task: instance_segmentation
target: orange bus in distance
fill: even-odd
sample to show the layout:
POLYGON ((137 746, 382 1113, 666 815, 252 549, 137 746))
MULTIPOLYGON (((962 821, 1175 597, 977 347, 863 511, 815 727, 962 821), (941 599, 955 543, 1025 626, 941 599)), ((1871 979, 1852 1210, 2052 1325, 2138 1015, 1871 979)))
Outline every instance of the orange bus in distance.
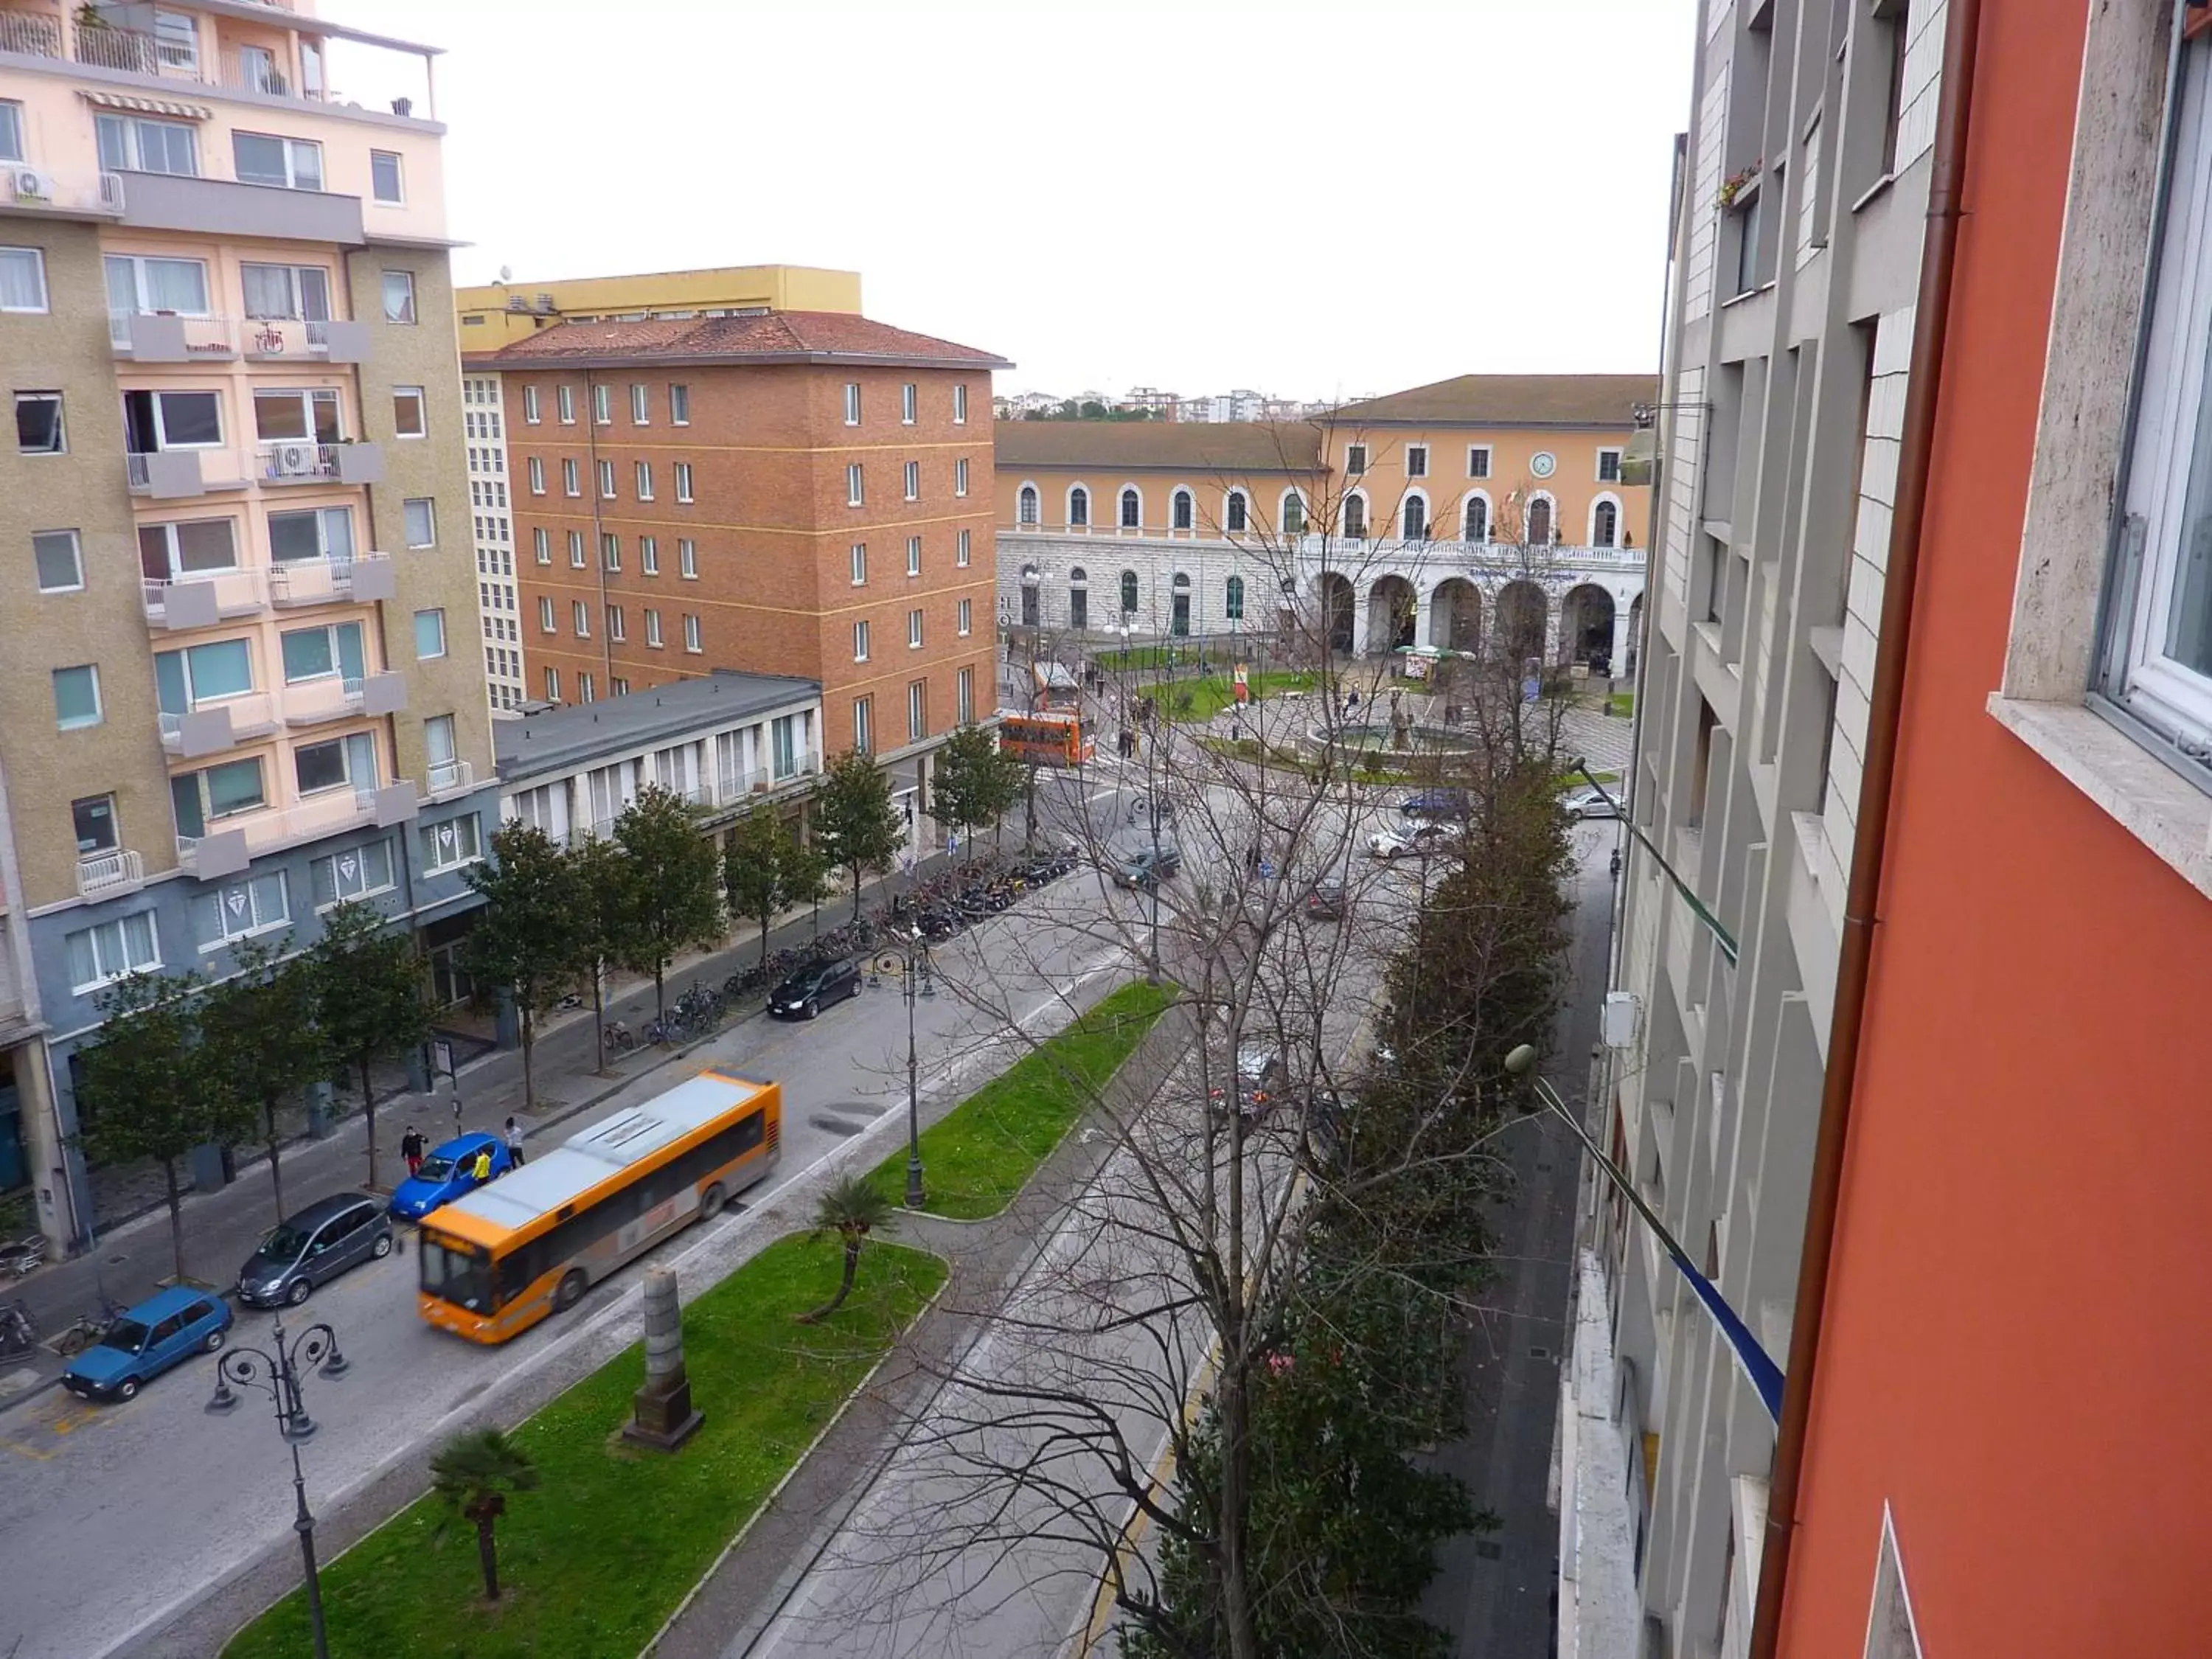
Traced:
POLYGON ((1032 714, 1003 714, 999 725, 1000 750, 1028 764, 1072 767, 1084 764, 1095 757, 1095 740, 1084 730, 1080 714, 1073 712, 1039 712, 1032 714))
POLYGON ((579 1299, 589 1286, 696 1220, 716 1215, 732 1194, 767 1177, 780 1158, 780 1086, 708 1070, 643 1103, 572 1135, 556 1149, 431 1212, 421 1224, 418 1312, 428 1323, 477 1342, 501 1343, 579 1299))

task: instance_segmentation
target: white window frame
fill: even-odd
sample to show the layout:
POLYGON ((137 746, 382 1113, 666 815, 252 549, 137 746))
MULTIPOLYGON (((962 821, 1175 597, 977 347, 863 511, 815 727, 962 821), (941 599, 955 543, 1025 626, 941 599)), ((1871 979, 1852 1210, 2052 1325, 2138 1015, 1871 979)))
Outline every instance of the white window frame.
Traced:
POLYGON ((72 993, 82 995, 114 983, 137 972, 157 972, 162 968, 157 915, 151 909, 100 922, 64 937, 64 963, 69 957, 68 941, 82 936, 92 941, 86 946, 96 971, 93 979, 71 983, 72 993), (144 924, 147 954, 142 958, 134 958, 128 930, 131 923, 144 924), (113 929, 112 968, 102 963, 100 936, 113 929))
POLYGON ((866 619, 857 619, 853 625, 853 660, 857 663, 864 663, 869 660, 870 635, 869 624, 866 619))
POLYGON ((10 304, 0 300, 0 314, 47 314, 50 310, 50 297, 42 248, 0 245, 0 258, 21 262, 18 268, 29 270, 34 278, 37 293, 36 303, 29 305, 10 304))
POLYGON ((581 499, 580 471, 580 460, 577 457, 562 458, 562 464, 564 496, 581 499))
POLYGON ((523 389, 524 410, 526 423, 538 424, 542 422, 542 414, 539 387, 535 385, 526 385, 523 389))
POLYGON ((0 100, 0 161, 20 163, 27 161, 22 120, 23 106, 19 100, 0 100))
POLYGON ((921 608, 909 609, 907 622, 908 648, 914 650, 922 649, 924 643, 924 612, 921 608))
POLYGON ((634 464, 634 486, 635 499, 641 501, 652 501, 654 498, 654 487, 650 460, 638 459, 634 464))
POLYGON ((385 270, 380 273, 380 296, 383 320, 388 325, 412 326, 419 324, 420 316, 414 274, 411 270, 385 270), (404 316, 393 315, 393 285, 396 281, 403 286, 404 296, 404 316))
POLYGON ((313 908, 319 914, 339 904, 392 890, 397 884, 392 838, 387 837, 310 861, 310 892, 313 908), (347 889, 340 878, 339 861, 350 854, 360 856, 360 873, 352 890, 347 889), (372 848, 380 848, 384 857, 383 880, 371 884, 367 858, 372 848), (331 898, 322 901, 317 897, 325 884, 320 873, 326 869, 331 898))
POLYGON ((1488 479, 1492 475, 1494 457, 1492 445, 1470 445, 1468 451, 1468 477, 1471 479, 1488 479))
POLYGON ((954 495, 965 498, 969 493, 969 464, 967 457, 956 458, 954 473, 954 495))
POLYGON ((589 607, 585 600, 576 599, 572 601, 571 625, 574 636, 580 639, 588 639, 592 637, 589 607))
POLYGON ((1406 445, 1404 451, 1405 469, 1407 477, 1429 477, 1430 447, 1426 443, 1406 445))
POLYGON ((629 383, 630 415, 631 423, 635 426, 647 426, 651 425, 650 412, 650 388, 646 383, 629 383))
POLYGON ((527 458, 526 463, 529 488, 533 495, 544 495, 547 492, 543 458, 533 455, 527 458))
POLYGON ((853 586, 864 586, 867 579, 867 548, 865 543, 851 544, 850 555, 850 580, 853 586))
POLYGON ((670 424, 673 426, 688 426, 690 422, 690 389, 688 383, 671 383, 668 387, 669 412, 670 424))
POLYGON ((606 606, 606 622, 609 641, 615 642, 626 642, 628 638, 625 611, 620 605, 610 604, 606 606))
POLYGON ((552 635, 557 632, 557 623, 555 612, 555 602, 550 596, 540 596, 538 601, 539 626, 543 633, 552 635))
POLYGON ((1621 483, 1620 467, 1624 452, 1623 447, 1607 446, 1599 447, 1595 453, 1594 479, 1599 483, 1618 486, 1621 483), (1612 459, 1613 472, 1608 476, 1606 470, 1607 458, 1612 459))
POLYGON ((558 420, 561 424, 576 424, 574 389, 571 384, 562 383, 556 387, 556 405, 558 420))
MULTIPOLYGON (((237 168, 237 143, 240 138, 258 139, 281 145, 284 161, 283 188, 320 192, 327 187, 328 175, 324 165, 323 146, 320 142, 244 129, 232 130, 234 168, 237 168), (313 155, 312 184, 300 182, 306 175, 298 166, 301 151, 313 155)), ((276 187, 274 179, 246 179, 239 173, 240 182, 276 187)))
POLYGON ((962 528, 957 532, 956 553, 956 567, 963 568, 970 567, 972 554, 972 531, 968 528, 962 528))
POLYGON ((588 568, 588 550, 582 529, 571 528, 567 533, 569 568, 580 570, 588 568))
POLYGON ((51 680, 54 699, 56 729, 60 732, 84 730, 105 724, 105 704, 98 663, 58 665, 51 671, 51 680), (82 673, 88 677, 92 694, 92 712, 88 715, 66 719, 61 714, 58 692, 61 675, 82 673))
POLYGON ((952 387, 953 423, 962 425, 967 424, 969 410, 969 388, 965 383, 956 382, 952 387))
POLYGON ((917 383, 902 383, 902 424, 915 425, 918 416, 919 391, 917 383))
POLYGON ((843 423, 848 427, 857 427, 861 424, 862 405, 860 384, 856 382, 847 382, 843 387, 843 423))
POLYGON ((602 568, 608 572, 619 573, 622 568, 622 544, 619 532, 602 532, 600 535, 600 551, 602 568))
POLYGON ((552 562, 550 528, 544 526, 538 526, 533 529, 533 548, 536 562, 542 566, 550 566, 552 562))
POLYGON ((1370 466, 1370 447, 1364 442, 1347 444, 1345 467, 1347 477, 1364 477, 1370 466))
POLYGON ((656 577, 659 573, 657 536, 641 533, 640 540, 641 569, 642 574, 656 577))
POLYGON ((76 528, 33 532, 30 538, 33 550, 33 572, 38 592, 48 594, 82 592, 84 588, 82 537, 76 528), (65 538, 75 580, 66 584, 47 585, 39 570, 38 544, 58 538, 65 538))
POLYGON ((434 498, 406 498, 403 502, 403 533, 406 546, 411 550, 433 549, 438 544, 434 498), (416 539, 413 522, 414 510, 421 507, 423 520, 428 527, 424 539, 416 539))
POLYGON ((685 652, 697 655, 703 651, 701 619, 696 613, 684 613, 683 626, 685 652))
POLYGON ((420 441, 428 438, 428 416, 426 389, 421 386, 396 385, 392 387, 394 433, 397 439, 402 441, 420 441), (412 400, 417 428, 412 431, 408 431, 402 422, 401 410, 403 404, 412 400))
POLYGON ((211 955, 246 939, 289 927, 291 921, 290 898, 287 874, 282 868, 253 872, 193 894, 191 906, 212 900, 219 924, 218 934, 212 941, 200 939, 198 915, 191 917, 195 945, 199 955, 211 955), (279 908, 273 916, 264 917, 258 899, 273 881, 279 908), (244 894, 246 913, 234 927, 228 901, 234 895, 244 894))
POLYGON ((1223 501, 1222 527, 1224 534, 1237 534, 1249 533, 1251 520, 1250 498, 1245 490, 1233 488, 1224 492, 1223 501), (1237 519, 1243 520, 1241 524, 1232 521, 1237 519))
POLYGON ((678 538, 679 576, 685 580, 696 580, 698 576, 696 543, 689 538, 678 538))
POLYGON ((972 600, 968 598, 963 598, 957 601, 957 633, 963 637, 969 636, 972 632, 972 600))
POLYGON ((604 382, 593 383, 591 388, 593 423, 599 426, 612 425, 611 386, 604 382))
POLYGON ((647 608, 645 611, 645 642, 649 648, 663 648, 661 614, 658 609, 647 608))
POLYGON ((400 153, 371 149, 370 155, 372 191, 371 201, 387 205, 405 205, 404 158, 400 153), (395 193, 386 195, 383 190, 380 163, 388 162, 395 193))
POLYGON ((907 538, 906 553, 906 574, 908 578, 919 578, 921 574, 921 550, 922 538, 919 535, 911 535, 907 538))
POLYGON ((413 613, 414 639, 417 660, 429 660, 441 659, 448 655, 448 641, 446 625, 446 613, 441 606, 417 610, 413 613), (436 629, 436 649, 427 653, 422 649, 422 629, 426 618, 433 620, 436 629))
POLYGON ((695 500, 692 466, 689 461, 673 462, 675 496, 678 504, 692 504, 695 500))
POLYGON ((596 474, 599 499, 610 501, 617 500, 615 464, 611 459, 602 458, 597 463, 596 474))
POLYGON ((13 398, 17 412, 18 431, 17 454, 25 456, 64 455, 69 453, 64 393, 61 390, 40 390, 16 391, 13 398), (27 403, 40 404, 51 403, 54 410, 53 428, 58 442, 51 448, 26 449, 21 447, 20 434, 21 409, 27 403))
POLYGON ((417 826, 424 874, 434 875, 460 868, 482 860, 482 832, 478 815, 471 812, 417 826), (455 834, 456 855, 448 859, 440 855, 434 862, 432 850, 438 838, 436 832, 447 826, 466 825, 466 835, 455 834))
POLYGON ((956 672, 956 721, 963 726, 974 722, 974 694, 973 690, 974 672, 971 666, 963 666, 956 672))
POLYGON ((917 460, 908 460, 904 463, 902 473, 903 499, 908 502, 918 501, 921 498, 921 463, 917 460))
POLYGON ((846 469, 848 489, 848 507, 856 508, 865 505, 865 475, 862 463, 848 463, 846 469))

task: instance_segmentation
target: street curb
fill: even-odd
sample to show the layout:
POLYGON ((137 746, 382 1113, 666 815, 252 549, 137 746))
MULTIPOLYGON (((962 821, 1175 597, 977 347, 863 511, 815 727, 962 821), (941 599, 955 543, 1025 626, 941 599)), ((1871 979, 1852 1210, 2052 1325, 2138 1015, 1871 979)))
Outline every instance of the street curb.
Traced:
POLYGON ((819 1446, 833 1432, 890 1361, 899 1353, 908 1336, 936 1308, 952 1281, 955 1263, 938 1251, 925 1249, 920 1252, 945 1263, 945 1278, 840 1403, 836 1410, 797 1456, 738 1530, 728 1540, 640 1651, 638 1659, 648 1659, 727 1560, 769 1514, 790 1483, 796 1479, 819 1446))

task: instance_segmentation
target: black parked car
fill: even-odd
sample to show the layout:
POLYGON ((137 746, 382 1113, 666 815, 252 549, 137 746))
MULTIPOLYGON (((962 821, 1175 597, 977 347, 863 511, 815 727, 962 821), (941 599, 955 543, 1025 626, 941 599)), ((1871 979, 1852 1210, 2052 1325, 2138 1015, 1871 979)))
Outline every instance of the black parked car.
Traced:
POLYGON ((1141 847, 1125 855, 1115 871, 1115 879, 1122 886, 1136 889, 1152 887, 1158 880, 1174 877, 1180 870, 1182 860, 1179 849, 1171 843, 1163 842, 1157 848, 1148 846, 1141 847))
POLYGON ((860 969, 854 962, 841 960, 817 965, 793 975, 775 987, 768 998, 768 1010, 773 1016, 814 1018, 825 1007, 860 994, 863 986, 860 969))
POLYGON ((1341 879, 1324 878, 1316 882, 1306 895, 1304 913, 1307 920, 1316 921, 1340 921, 1345 918, 1348 904, 1348 896, 1346 884, 1341 879))

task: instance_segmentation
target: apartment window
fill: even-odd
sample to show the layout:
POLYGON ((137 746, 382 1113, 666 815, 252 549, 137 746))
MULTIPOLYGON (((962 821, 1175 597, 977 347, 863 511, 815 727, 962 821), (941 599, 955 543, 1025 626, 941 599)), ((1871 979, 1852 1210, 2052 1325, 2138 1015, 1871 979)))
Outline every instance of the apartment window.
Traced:
POLYGON ((671 425, 687 426, 690 422, 690 410, 688 384, 672 384, 668 388, 668 398, 671 425))
POLYGON ((556 401, 558 418, 562 424, 575 424, 575 414, 573 386, 564 384, 556 387, 556 401))
POLYGON ((919 535, 908 537, 906 547, 906 574, 910 578, 919 577, 921 574, 921 538, 919 535))
POLYGON ((241 287, 246 316, 250 319, 327 321, 331 318, 329 270, 322 267, 247 263, 241 265, 241 287))
POLYGON ((543 459, 537 456, 531 456, 526 460, 529 488, 532 495, 544 495, 546 492, 545 479, 543 459))
POLYGON ((1173 530, 1188 531, 1193 528, 1194 517, 1194 503, 1193 495, 1187 489, 1179 489, 1172 493, 1170 502, 1170 526, 1173 530))
POLYGON ((956 565, 960 568, 969 568, 971 563, 971 531, 963 527, 957 532, 956 544, 956 565))
POLYGON ((21 162, 26 159, 24 144, 21 103, 13 100, 0 100, 0 161, 21 162))
POLYGON ((235 172, 238 182, 317 191, 323 188, 322 152, 320 143, 238 131, 233 134, 235 172))
POLYGON ((863 505, 865 501, 864 483, 864 471, 861 464, 853 463, 846 467, 848 506, 856 507, 863 505))
POLYGON ((696 579, 698 574, 695 543, 688 538, 678 538, 679 574, 684 579, 696 579))
POLYGON ((424 549, 434 547, 436 541, 434 500, 428 498, 411 498, 404 501, 403 508, 406 545, 410 549, 424 549))
POLYGON ((656 609, 648 608, 644 611, 645 629, 645 642, 649 647, 660 648, 663 645, 663 638, 660 612, 656 609))
POLYGON ((919 742, 928 736, 927 680, 917 680, 908 683, 907 699, 907 724, 909 742, 919 742))
POLYGON ((1489 518, 1489 505, 1481 496, 1471 496, 1466 501, 1463 510, 1463 538, 1469 543, 1480 543, 1488 540, 1489 518))
POLYGON ((909 649, 920 649, 923 644, 923 611, 915 608, 908 612, 907 634, 909 649))
POLYGON ((556 703, 561 701, 560 683, 557 669, 550 666, 544 669, 544 684, 545 700, 556 703))
POLYGON ((477 860, 481 856, 479 819, 476 814, 469 813, 420 826, 419 832, 422 866, 426 874, 440 873, 477 860))
POLYGON ((908 460, 904 464, 903 473, 904 499, 909 502, 920 500, 920 487, 921 470, 919 461, 908 460))
POLYGON ((238 564, 234 520, 224 518, 143 525, 137 532, 142 574, 150 580, 167 580, 191 574, 234 569, 238 564))
POLYGON ((1249 523, 1248 499, 1242 490, 1233 490, 1229 493, 1224 504, 1224 530, 1233 533, 1246 532, 1249 523))
POLYGON ((1343 504, 1344 534, 1350 539, 1363 539, 1367 534, 1366 501, 1363 495, 1355 494, 1346 496, 1343 504))
POLYGON ((1286 536, 1302 536, 1304 532, 1304 503, 1296 489, 1285 492, 1279 507, 1280 527, 1286 536))
POLYGON ((1597 480, 1601 483, 1620 483, 1622 450, 1617 447, 1603 447, 1597 451, 1597 480))
POLYGON ((1368 447, 1364 443, 1355 443, 1347 446, 1346 468, 1348 474, 1355 477, 1364 475, 1368 467, 1368 447))
POLYGON ((567 532, 570 568, 585 568, 587 563, 584 532, 573 529, 567 532))
POLYGON ((580 497, 580 462, 575 458, 563 458, 562 464, 564 495, 570 497, 580 497))
POLYGON ((969 462, 965 457, 956 459, 954 470, 955 492, 956 496, 963 497, 969 495, 969 462))
POLYGON ((852 544, 850 550, 851 582, 854 586, 865 585, 867 574, 867 550, 865 543, 852 544))
POLYGON ((431 659, 445 657, 447 649, 443 608, 417 610, 414 614, 415 644, 418 659, 431 659))
POLYGON ((953 412, 953 420, 956 424, 965 424, 968 418, 968 386, 963 383, 956 383, 952 388, 953 412))
POLYGON ((31 248, 0 247, 0 313, 44 313, 49 309, 42 251, 31 248))
POLYGON ((542 631, 547 634, 555 633, 556 625, 555 617, 554 603, 552 598, 541 596, 538 600, 539 624, 542 631))
POLYGON ((195 840, 205 835, 208 822, 262 809, 268 804, 261 759, 250 757, 172 778, 171 782, 173 814, 179 836, 195 840))
POLYGON ((393 396, 394 422, 396 435, 401 439, 419 439, 427 435, 427 417, 423 388, 420 386, 394 386, 393 396))
POLYGON ((1405 450, 1406 473, 1410 477, 1427 477, 1429 452, 1427 445, 1408 445, 1405 450))
POLYGON ((16 392, 15 404, 19 453, 27 455, 65 453, 66 447, 62 392, 16 392))
POLYGON ((872 752, 872 697, 862 697, 854 700, 853 707, 854 749, 861 753, 872 752))
POLYGON ((413 325, 417 321, 414 275, 408 270, 386 270, 381 273, 381 297, 385 320, 392 324, 413 325))
POLYGON ((1492 448, 1488 446, 1470 446, 1468 453, 1468 476, 1474 479, 1487 479, 1492 474, 1492 448))
POLYGON ((963 636, 969 636, 972 631, 972 600, 963 598, 957 602, 957 632, 963 636))
POLYGON ((1039 507, 1038 493, 1033 486, 1023 485, 1018 495, 1018 524, 1025 526, 1035 526, 1039 521, 1039 507))
POLYGON ((657 537, 644 535, 640 538, 641 568, 642 574, 648 576, 657 576, 659 571, 657 537))
POLYGON ((106 171, 133 171, 190 176, 198 175, 197 131, 190 125, 109 114, 95 115, 95 133, 100 167, 106 171))
POLYGON ((594 423, 601 426, 612 424, 611 387, 605 384, 595 384, 591 388, 594 423))
POLYGON ((153 971, 161 966, 154 913, 148 911, 105 922, 64 936, 64 955, 73 991, 81 994, 110 984, 136 972, 153 971))
POLYGON ((1592 545, 1602 548, 1612 548, 1617 544, 1619 513, 1617 506, 1610 501, 1601 501, 1593 508, 1591 537, 1592 545))
POLYGON ((630 383, 629 388, 631 423, 635 426, 650 425, 649 402, 649 387, 643 383, 630 383))
POLYGON ((224 435, 220 393, 210 392, 129 392, 124 397, 125 448, 131 453, 220 447, 224 435))
POLYGON ((196 946, 202 954, 212 952, 234 941, 288 925, 290 920, 285 872, 279 870, 193 894, 189 905, 196 946))
POLYGON ((690 504, 694 500, 692 468, 690 463, 678 461, 673 464, 676 500, 680 504, 690 504))
POLYGON ((76 530, 33 532, 32 544, 38 587, 42 593, 78 591, 83 587, 80 538, 76 530))
POLYGON ((611 695, 616 696, 628 696, 630 689, 629 680, 623 677, 611 677, 610 683, 611 695))
POLYGON ((683 617, 683 627, 685 651, 696 654, 703 650, 701 622, 697 614, 687 613, 683 617))
POLYGON ((1232 575, 1226 579, 1224 595, 1224 616, 1227 620, 1240 621, 1244 617, 1245 594, 1244 585, 1242 577, 1232 575))
POLYGON ((97 665, 82 665, 52 670, 52 681, 58 729, 66 731, 99 725, 103 718, 97 665))
POLYGON ((589 638, 591 634, 589 608, 584 600, 574 600, 572 604, 572 629, 575 637, 581 639, 589 638))
POLYGON ((313 903, 318 908, 388 890, 394 885, 392 842, 387 838, 313 860, 310 868, 313 903))
POLYGON ((381 204, 402 204, 404 201, 403 160, 398 154, 371 149, 372 199, 381 204))
MULTIPOLYGON (((365 676, 364 633, 361 622, 347 623, 284 631, 280 636, 280 654, 287 685, 336 677, 356 681, 365 676)), ((191 689, 196 697, 206 697, 208 676, 202 665, 202 653, 214 647, 193 647, 186 654, 191 678, 191 689)), ((238 643, 242 660, 234 678, 228 678, 223 690, 228 694, 251 690, 250 670, 243 662, 244 642, 238 643)))
POLYGON ((1067 522, 1073 527, 1084 527, 1089 525, 1089 495, 1087 489, 1080 486, 1071 488, 1068 495, 1067 522))
POLYGON ((905 383, 902 388, 902 422, 909 425, 915 424, 918 414, 918 388, 915 383, 905 383))
POLYGON ((104 278, 112 320, 111 336, 120 340, 128 337, 114 333, 113 317, 118 313, 171 313, 189 316, 206 316, 210 309, 208 266, 203 259, 109 255, 103 258, 104 278))
POLYGON ((532 384, 523 388, 524 415, 526 423, 534 424, 541 423, 541 410, 539 388, 532 384))
POLYGON ((257 437, 266 442, 307 442, 322 445, 335 444, 344 441, 338 392, 333 388, 272 391, 257 390, 252 395, 257 437))
POLYGON ((1125 488, 1120 494, 1118 501, 1120 528, 1137 529, 1141 527, 1141 497, 1134 488, 1125 488))
POLYGON ((854 662, 864 662, 869 659, 870 633, 868 622, 864 619, 855 621, 853 625, 853 655, 854 662))
POLYGON ((640 460, 634 463, 634 483, 636 499, 641 501, 651 501, 654 497, 653 483, 651 465, 648 461, 640 460))
POLYGON ((1428 523, 1425 501, 1419 495, 1411 495, 1404 501, 1401 511, 1401 532, 1405 540, 1425 540, 1428 534, 1428 523))
POLYGON ((621 541, 618 534, 612 532, 602 532, 600 538, 603 568, 610 572, 618 572, 622 569, 621 541))
POLYGON ((1119 580, 1121 611, 1125 617, 1133 615, 1139 608, 1139 580, 1134 570, 1125 569, 1121 574, 1119 580))
POLYGON ((610 639, 617 642, 627 641, 626 618, 623 610, 620 605, 611 605, 607 608, 607 628, 610 639))
POLYGON ((551 562, 550 535, 547 528, 540 526, 533 530, 533 548, 536 562, 542 566, 550 566, 551 562))
POLYGON ((843 389, 843 422, 847 426, 859 426, 861 422, 861 388, 859 383, 847 383, 843 389))
POLYGON ((972 668, 963 666, 956 673, 956 720, 963 726, 971 724, 975 719, 972 668))
POLYGON ((617 498, 615 465, 612 460, 602 459, 597 464, 597 479, 599 494, 601 499, 612 500, 617 498))

